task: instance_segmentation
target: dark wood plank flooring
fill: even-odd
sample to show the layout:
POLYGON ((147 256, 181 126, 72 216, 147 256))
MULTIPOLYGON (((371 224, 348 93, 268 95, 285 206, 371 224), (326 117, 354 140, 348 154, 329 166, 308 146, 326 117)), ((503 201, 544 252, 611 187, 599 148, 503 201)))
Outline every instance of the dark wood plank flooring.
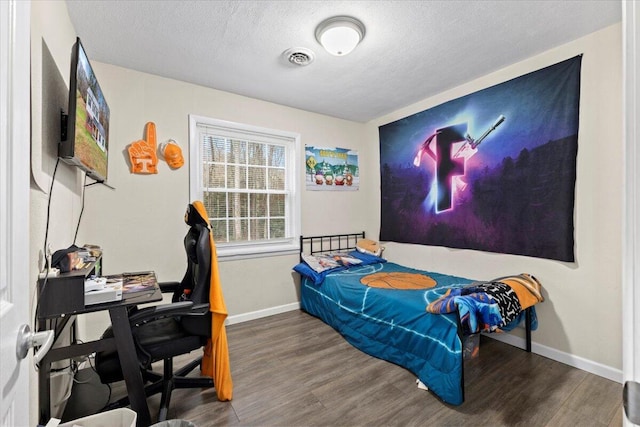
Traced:
MULTIPOLYGON (((403 368, 369 356, 351 346, 339 334, 319 320, 301 311, 294 311, 230 326, 227 329, 235 397, 231 402, 218 402, 214 390, 185 389, 173 391, 169 418, 189 420, 198 426, 382 426, 386 425, 475 426, 621 426, 623 417, 622 385, 558 362, 522 350, 489 338, 482 337, 479 357, 465 363, 466 402, 457 407, 444 404, 433 395, 416 387, 415 376, 403 368)), ((149 398, 152 417, 156 414, 160 396, 149 398)))

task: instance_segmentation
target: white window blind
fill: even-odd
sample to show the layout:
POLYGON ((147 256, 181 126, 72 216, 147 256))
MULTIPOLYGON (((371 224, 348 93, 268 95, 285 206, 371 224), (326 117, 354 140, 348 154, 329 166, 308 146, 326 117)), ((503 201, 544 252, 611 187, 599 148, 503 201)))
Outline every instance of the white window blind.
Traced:
POLYGON ((240 256, 297 250, 297 237, 299 233, 299 198, 296 182, 296 161, 299 143, 299 135, 287 132, 273 130, 196 116, 190 116, 190 191, 192 200, 202 200, 207 210, 219 256, 240 256))

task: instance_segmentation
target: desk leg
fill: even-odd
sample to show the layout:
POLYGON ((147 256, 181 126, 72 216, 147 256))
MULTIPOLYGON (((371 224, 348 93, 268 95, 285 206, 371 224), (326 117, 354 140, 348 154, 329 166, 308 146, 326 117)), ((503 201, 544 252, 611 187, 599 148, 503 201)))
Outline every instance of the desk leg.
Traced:
POLYGON ((45 357, 41 360, 38 371, 39 420, 39 423, 43 425, 47 424, 51 416, 50 407, 50 378, 51 362, 46 354, 45 357))
POLYGON ((137 423, 138 427, 145 427, 151 425, 151 420, 144 390, 144 386, 129 322, 126 307, 121 306, 112 308, 109 311, 115 340, 121 366, 125 380, 128 393, 132 409, 137 413, 137 423))

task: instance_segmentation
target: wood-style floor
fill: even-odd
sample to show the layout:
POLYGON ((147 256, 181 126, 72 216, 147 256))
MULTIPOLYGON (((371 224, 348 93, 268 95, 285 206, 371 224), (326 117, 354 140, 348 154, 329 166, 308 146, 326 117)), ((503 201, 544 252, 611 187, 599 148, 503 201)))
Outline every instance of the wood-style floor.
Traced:
MULTIPOLYGON (((188 420, 200 427, 233 425, 252 426, 384 426, 388 425, 453 426, 621 426, 623 417, 622 385, 488 338, 482 337, 479 357, 465 363, 466 402, 457 407, 444 404, 433 395, 416 387, 415 376, 401 367, 369 356, 351 346, 339 334, 319 320, 301 311, 294 311, 227 327, 234 389, 233 401, 218 402, 214 390, 175 390, 172 398, 169 418, 188 420)), ((154 418, 159 400, 158 396, 150 398, 150 408, 154 418)))

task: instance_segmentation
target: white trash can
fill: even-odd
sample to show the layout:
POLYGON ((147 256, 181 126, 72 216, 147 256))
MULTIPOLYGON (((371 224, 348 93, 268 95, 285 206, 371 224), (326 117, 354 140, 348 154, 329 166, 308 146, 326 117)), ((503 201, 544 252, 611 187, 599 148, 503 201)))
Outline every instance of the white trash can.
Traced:
POLYGON ((128 408, 117 408, 119 409, 110 410, 67 422, 59 425, 57 427, 136 427, 137 413, 128 408))
POLYGON ((197 427, 195 424, 190 421, 181 419, 169 419, 171 420, 167 420, 159 422, 150 426, 151 427, 197 427))

